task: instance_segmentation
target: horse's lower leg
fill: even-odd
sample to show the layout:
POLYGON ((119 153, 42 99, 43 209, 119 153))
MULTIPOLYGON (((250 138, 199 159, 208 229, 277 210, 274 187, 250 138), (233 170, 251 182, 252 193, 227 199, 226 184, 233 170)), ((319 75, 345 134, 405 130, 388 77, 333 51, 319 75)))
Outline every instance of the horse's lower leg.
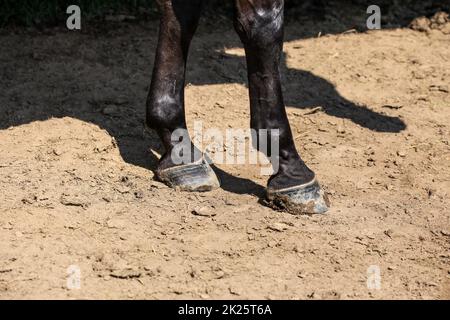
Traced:
MULTIPOLYGON (((200 152, 190 152, 189 160, 183 163, 184 167, 174 168, 181 163, 174 161, 173 152, 175 144, 180 142, 173 139, 173 133, 182 130, 187 134, 184 105, 184 93, 186 64, 190 43, 198 24, 203 0, 158 0, 161 16, 158 45, 154 65, 153 75, 147 102, 146 125, 156 131, 163 142, 166 152, 161 159, 156 173, 158 177, 170 185, 188 190, 210 190, 218 185, 214 174, 206 164, 202 163, 198 164, 200 152)), ((184 147, 187 143, 191 151, 198 151, 193 146, 189 138, 185 136, 184 147)))
POLYGON ((277 171, 268 181, 268 196, 276 194, 283 199, 284 205, 291 206, 292 211, 315 212, 325 211, 327 206, 326 199, 315 180, 314 172, 307 167, 301 159, 295 147, 283 100, 280 78, 280 62, 283 44, 283 20, 284 0, 236 0, 235 28, 244 45, 247 61, 251 115, 251 127, 256 130, 267 129, 270 136, 278 130, 279 138, 279 150, 269 150, 272 161, 278 162, 277 171), (278 151, 278 155, 273 153, 278 151))

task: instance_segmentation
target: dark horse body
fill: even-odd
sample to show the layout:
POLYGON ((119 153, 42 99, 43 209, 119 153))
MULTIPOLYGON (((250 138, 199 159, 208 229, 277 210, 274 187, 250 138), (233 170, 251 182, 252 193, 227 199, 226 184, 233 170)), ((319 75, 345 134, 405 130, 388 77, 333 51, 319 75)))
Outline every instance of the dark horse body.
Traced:
MULTIPOLYGON (((251 128, 257 130, 265 129, 268 135, 273 135, 276 129, 279 149, 277 155, 278 170, 268 180, 267 195, 274 205, 286 209, 292 213, 324 213, 329 207, 327 198, 316 180, 314 172, 305 165, 295 147, 284 104, 280 79, 280 65, 283 43, 283 22, 284 0, 235 0, 235 13, 234 26, 244 46, 247 62, 251 115, 251 128)), ((186 129, 184 98, 185 72, 189 46, 199 21, 203 0, 157 0, 162 15, 160 24, 159 39, 152 81, 147 102, 147 110, 146 125, 157 132, 164 145, 166 152, 161 159, 156 171, 158 178, 173 187, 193 191, 207 191, 219 186, 215 173, 204 159, 193 157, 189 163, 175 164, 171 156, 174 145, 172 134, 179 129, 186 129)), ((269 148, 266 153, 270 157, 273 150, 269 148)))

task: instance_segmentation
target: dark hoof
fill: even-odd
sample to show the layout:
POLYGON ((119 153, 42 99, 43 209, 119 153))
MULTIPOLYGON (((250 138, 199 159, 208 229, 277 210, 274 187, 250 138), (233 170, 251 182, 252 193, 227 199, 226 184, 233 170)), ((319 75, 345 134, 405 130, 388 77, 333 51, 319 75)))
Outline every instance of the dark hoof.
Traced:
POLYGON ((157 178, 169 186, 178 190, 187 191, 197 191, 195 192, 210 191, 221 186, 216 175, 208 163, 203 158, 199 161, 194 163, 182 165, 161 170, 157 170, 157 178))
POLYGON ((279 190, 267 189, 267 196, 271 205, 277 209, 281 209, 293 214, 318 214, 325 213, 328 209, 330 205, 329 199, 318 183, 316 179, 315 179, 310 182, 302 185, 279 190))

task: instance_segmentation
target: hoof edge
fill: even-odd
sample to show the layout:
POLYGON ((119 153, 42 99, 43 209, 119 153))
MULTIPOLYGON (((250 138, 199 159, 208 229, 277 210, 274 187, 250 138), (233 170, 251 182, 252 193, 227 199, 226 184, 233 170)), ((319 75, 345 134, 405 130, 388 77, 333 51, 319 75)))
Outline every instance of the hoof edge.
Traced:
POLYGON ((267 191, 267 196, 270 206, 276 209, 286 211, 289 213, 297 215, 304 214, 322 214, 328 211, 330 204, 328 197, 321 187, 316 179, 315 179, 310 182, 302 185, 284 189, 276 190, 268 188, 267 191))
POLYGON ((168 186, 181 191, 201 192, 210 191, 220 187, 220 183, 216 175, 208 163, 202 158, 201 160, 195 163, 188 164, 157 171, 157 178, 168 185, 168 186))

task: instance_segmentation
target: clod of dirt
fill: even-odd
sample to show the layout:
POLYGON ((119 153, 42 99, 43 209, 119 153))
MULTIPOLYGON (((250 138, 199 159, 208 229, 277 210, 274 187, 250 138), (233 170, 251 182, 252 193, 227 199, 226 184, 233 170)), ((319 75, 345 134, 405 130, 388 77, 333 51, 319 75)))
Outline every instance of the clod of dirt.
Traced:
POLYGON ((127 223, 127 222, 122 219, 114 218, 111 219, 106 222, 108 228, 115 229, 122 229, 126 227, 127 223))
POLYGON ((338 132, 336 133, 342 134, 346 133, 346 131, 344 127, 342 125, 338 125, 336 131, 338 132))
POLYGON ((0 275, 2 273, 6 273, 11 272, 14 270, 12 269, 0 269, 0 275))
POLYGON ((175 294, 180 295, 184 294, 186 290, 184 287, 180 286, 176 286, 168 290, 175 294))
POLYGON ((450 23, 449 14, 445 12, 438 12, 430 19, 426 17, 420 17, 416 18, 410 23, 409 27, 414 30, 422 32, 428 32, 431 30, 439 30, 446 34, 450 33, 450 23))
POLYGON ((28 195, 22 199, 22 203, 27 204, 31 204, 35 203, 38 199, 39 198, 35 195, 33 194, 29 194, 31 195, 28 195))
POLYGON ((441 230, 441 234, 444 236, 450 237, 450 231, 441 230))
POLYGON ((54 155, 58 156, 62 155, 63 151, 62 150, 58 148, 54 148, 52 151, 54 155))
POLYGON ((403 106, 401 105, 383 105, 382 108, 386 108, 396 110, 403 108, 403 106))
POLYGON ((62 194, 60 199, 60 203, 66 206, 77 206, 85 208, 89 206, 90 203, 87 200, 82 198, 82 197, 71 195, 66 194, 62 194))
POLYGON ((241 295, 240 291, 236 288, 234 287, 229 287, 229 292, 234 295, 238 295, 237 296, 241 295))
POLYGON ((321 299, 328 300, 339 300, 341 298, 341 294, 333 290, 329 291, 324 292, 321 296, 321 299))
POLYGON ((402 150, 398 150, 397 153, 398 156, 403 158, 406 157, 407 154, 405 150, 401 149, 402 150))
POLYGON ((297 277, 301 279, 305 278, 305 275, 300 271, 297 273, 297 277))
POLYGON ((430 91, 438 91, 446 93, 450 92, 449 91, 449 87, 446 85, 431 85, 429 88, 430 91))
POLYGON ((227 274, 222 270, 220 270, 215 273, 215 278, 218 279, 223 279, 227 274))
POLYGON ((414 30, 422 32, 425 32, 430 31, 431 27, 431 20, 426 17, 417 17, 419 18, 415 18, 410 24, 409 27, 414 30))
POLYGON ((12 230, 13 228, 13 224, 11 222, 7 222, 6 225, 2 225, 2 228, 6 230, 12 230))
POLYGON ((122 194, 125 194, 130 192, 131 190, 131 188, 126 186, 120 186, 116 188, 115 189, 115 190, 122 194))
POLYGON ((162 186, 166 186, 164 184, 160 183, 160 184, 153 182, 151 182, 150 185, 150 189, 158 189, 162 186))
POLYGON ((440 29, 440 30, 443 34, 448 35, 450 35, 450 22, 448 22, 441 28, 440 29))
POLYGON ((211 217, 216 216, 216 213, 211 210, 211 208, 207 207, 201 207, 199 208, 195 208, 190 212, 194 215, 206 217, 211 217))
POLYGON ((281 232, 282 232, 288 229, 289 226, 288 225, 284 223, 280 223, 276 222, 268 226, 267 228, 274 231, 281 232))
POLYGON ((433 29, 440 29, 449 22, 450 22, 449 14, 441 11, 442 12, 438 12, 430 19, 431 25, 429 26, 433 29))
POLYGON ((387 269, 391 271, 395 270, 397 268, 394 266, 388 266, 388 268, 387 269))
POLYGON ((135 191, 134 194, 135 198, 140 199, 144 198, 144 193, 142 191, 138 190, 139 191, 135 191))
POLYGON ((136 270, 131 268, 129 269, 116 270, 110 273, 110 276, 115 278, 122 279, 128 279, 137 278, 141 277, 142 273, 138 270, 136 270))
POLYGON ((389 230, 386 230, 385 229, 384 234, 390 238, 392 238, 392 237, 394 233, 395 232, 391 229, 387 229, 389 230))

